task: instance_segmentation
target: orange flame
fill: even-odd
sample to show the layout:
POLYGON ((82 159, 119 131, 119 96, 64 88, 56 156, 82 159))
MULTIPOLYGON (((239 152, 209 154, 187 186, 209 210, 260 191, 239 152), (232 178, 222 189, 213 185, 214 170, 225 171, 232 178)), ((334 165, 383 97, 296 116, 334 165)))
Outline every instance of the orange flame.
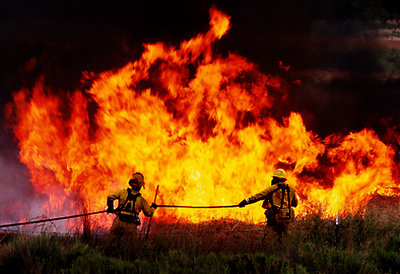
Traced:
MULTIPOLYGON (((301 115, 293 112, 280 123, 266 114, 275 102, 268 91, 273 88, 287 94, 282 78, 258 72, 256 66, 243 57, 231 53, 222 58, 212 51, 213 44, 229 30, 229 17, 212 7, 209 31, 181 43, 178 48, 170 47, 162 43, 146 44, 141 58, 116 71, 107 71, 96 76, 87 73, 83 75, 93 82, 89 90, 72 92, 67 98, 55 95, 39 81, 32 90, 21 90, 14 95, 14 102, 7 107, 8 117, 15 120, 14 133, 19 141, 20 159, 29 169, 32 182, 38 192, 49 194, 49 201, 44 207, 50 214, 73 213, 82 206, 88 211, 97 211, 105 208, 107 194, 125 187, 133 171, 143 172, 147 185, 142 194, 150 203, 157 184, 161 186, 158 203, 185 205, 223 205, 236 204, 241 200, 267 187, 274 169, 282 166, 288 169, 288 182, 296 188, 301 199, 297 213, 303 214, 317 204, 324 204, 328 215, 347 209, 352 210, 366 203, 371 194, 397 195, 397 186, 392 174, 395 166, 393 149, 379 140, 373 131, 367 129, 342 137, 333 135, 323 140, 305 127, 301 115), (95 101, 95 109, 89 112, 89 101, 95 101)), ((158 209, 157 218, 171 218, 194 222, 215 218, 230 217, 253 222, 264 222, 263 209, 259 206, 249 206, 243 209, 236 208, 220 210, 158 209)), ((101 226, 109 227, 112 217, 98 216, 101 226)))

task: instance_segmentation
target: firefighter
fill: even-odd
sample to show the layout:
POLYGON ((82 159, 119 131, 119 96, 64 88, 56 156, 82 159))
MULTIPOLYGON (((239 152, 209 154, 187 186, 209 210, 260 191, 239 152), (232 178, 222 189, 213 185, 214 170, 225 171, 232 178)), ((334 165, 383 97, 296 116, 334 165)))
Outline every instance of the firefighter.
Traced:
POLYGON ((130 188, 126 189, 123 189, 111 194, 107 198, 107 213, 115 213, 116 215, 111 228, 106 238, 106 242, 108 243, 108 248, 124 250, 130 249, 135 245, 137 233, 137 228, 140 224, 139 214, 142 210, 145 216, 150 217, 153 215, 157 205, 153 203, 150 207, 146 200, 141 196, 140 189, 145 186, 144 178, 143 174, 137 172, 132 175, 129 181, 130 188), (116 209, 114 209, 114 200, 118 200, 118 205, 116 209))
POLYGON ((242 207, 264 199, 262 207, 266 209, 265 214, 267 221, 267 229, 270 228, 277 233, 280 241, 281 241, 282 235, 286 233, 288 226, 294 219, 294 211, 292 207, 297 207, 298 203, 298 199, 294 189, 284 182, 288 179, 285 170, 281 169, 274 170, 272 177, 271 186, 262 191, 261 192, 241 201, 237 206, 242 207))

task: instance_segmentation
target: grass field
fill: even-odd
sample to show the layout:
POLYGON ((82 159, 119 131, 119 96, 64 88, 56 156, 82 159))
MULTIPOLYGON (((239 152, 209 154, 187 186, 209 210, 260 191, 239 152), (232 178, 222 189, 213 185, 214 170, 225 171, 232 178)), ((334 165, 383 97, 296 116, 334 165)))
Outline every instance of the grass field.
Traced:
POLYGON ((339 225, 335 225, 335 220, 323 218, 320 213, 314 213, 297 219, 281 243, 275 238, 267 235, 263 242, 265 226, 245 223, 230 219, 222 219, 196 224, 174 223, 153 223, 149 239, 145 239, 144 228, 135 246, 121 249, 110 254, 104 251, 103 247, 106 243, 104 237, 93 233, 91 237, 84 239, 79 235, 57 235, 43 232, 39 235, 9 233, 3 232, 0 236, 0 273, 277 273, 398 273, 400 268, 400 215, 395 207, 388 209, 374 207, 356 214, 341 215, 339 225))

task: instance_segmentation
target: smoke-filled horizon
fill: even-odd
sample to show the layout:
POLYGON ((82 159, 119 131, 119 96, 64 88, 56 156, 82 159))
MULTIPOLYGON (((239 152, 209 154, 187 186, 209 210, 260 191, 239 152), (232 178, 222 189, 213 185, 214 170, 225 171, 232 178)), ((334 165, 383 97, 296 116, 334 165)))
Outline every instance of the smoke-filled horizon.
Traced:
MULTIPOLYGON (((95 1, 71 1, 62 4, 45 1, 34 4, 23 1, 8 1, 1 12, 1 70, 1 109, 12 100, 12 93, 22 88, 32 88, 40 78, 50 91, 65 96, 76 90, 86 90, 88 84, 81 79, 84 71, 98 73, 123 67, 127 62, 137 60, 143 52, 143 43, 162 42, 172 45, 177 45, 199 33, 208 31, 209 9, 213 4, 231 17, 231 28, 226 36, 216 43, 215 51, 223 55, 231 52, 239 54, 258 66, 261 72, 282 77, 287 81, 287 93, 271 89, 271 95, 274 99, 273 106, 265 115, 273 117, 279 122, 293 111, 302 114, 306 128, 322 138, 336 134, 343 134, 368 128, 374 130, 383 142, 394 147, 396 152, 395 161, 399 158, 399 134, 400 117, 397 106, 400 101, 399 82, 398 44, 385 42, 374 35, 372 21, 354 15, 337 12, 332 8, 315 5, 300 4, 295 1, 283 4, 273 4, 262 1, 247 3, 240 1, 199 1, 195 4, 190 4, 185 1, 165 2, 159 5, 121 1, 100 4, 95 1)), ((9 198, 0 200, 1 220, 13 219, 2 210, 12 200, 24 201, 23 197, 32 197, 35 192, 29 181, 26 168, 17 161, 18 150, 7 125, 9 121, 4 121, 1 131, 1 183, 9 198)), ((35 200, 41 201, 46 199, 43 195, 35 200)), ((97 109, 93 102, 91 113, 97 109)))

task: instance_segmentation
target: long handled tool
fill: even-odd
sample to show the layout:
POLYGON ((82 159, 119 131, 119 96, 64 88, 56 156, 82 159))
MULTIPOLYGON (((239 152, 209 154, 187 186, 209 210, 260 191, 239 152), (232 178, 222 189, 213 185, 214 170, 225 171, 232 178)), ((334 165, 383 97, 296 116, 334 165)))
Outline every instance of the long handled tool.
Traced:
MULTIPOLYGON (((146 235, 146 239, 148 239, 149 231, 150 231, 150 227, 152 219, 152 217, 151 215, 148 225, 146 235)), ((156 201, 159 189, 159 185, 157 185, 156 191, 155 194, 154 203, 155 205, 156 201)))
POLYGON ((67 219, 85 216, 103 213, 107 212, 107 210, 104 210, 100 211, 88 213, 73 215, 66 216, 54 218, 46 219, 42 220, 32 221, 17 223, 10 224, 0 225, 0 228, 17 226, 31 224, 46 222, 50 221, 54 221, 58 220, 67 219))

